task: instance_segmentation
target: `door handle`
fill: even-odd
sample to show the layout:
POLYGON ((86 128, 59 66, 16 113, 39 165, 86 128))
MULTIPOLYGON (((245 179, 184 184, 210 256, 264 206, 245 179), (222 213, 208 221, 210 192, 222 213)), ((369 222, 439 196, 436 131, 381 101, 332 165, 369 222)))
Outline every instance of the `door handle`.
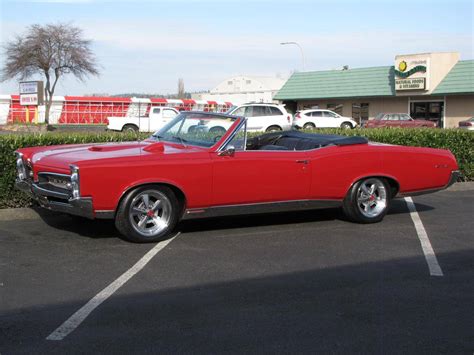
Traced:
POLYGON ((296 163, 305 164, 305 165, 310 163, 309 162, 308 160, 296 160, 296 163))

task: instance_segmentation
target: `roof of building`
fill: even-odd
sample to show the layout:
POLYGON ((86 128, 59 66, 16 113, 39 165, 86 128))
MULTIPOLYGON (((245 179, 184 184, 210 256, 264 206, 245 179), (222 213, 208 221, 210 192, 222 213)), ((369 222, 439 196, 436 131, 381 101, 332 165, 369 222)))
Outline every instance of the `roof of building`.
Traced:
POLYGON ((382 67, 375 67, 340 70, 301 72, 294 73, 276 95, 274 99, 285 100, 308 99, 335 98, 364 97, 389 96, 395 96, 394 77, 394 66, 384 66, 382 67))
POLYGON ((447 94, 451 94, 474 93, 474 60, 464 60, 462 61, 458 61, 455 65, 451 70, 436 88, 433 92, 434 95, 438 94, 442 95, 447 94))

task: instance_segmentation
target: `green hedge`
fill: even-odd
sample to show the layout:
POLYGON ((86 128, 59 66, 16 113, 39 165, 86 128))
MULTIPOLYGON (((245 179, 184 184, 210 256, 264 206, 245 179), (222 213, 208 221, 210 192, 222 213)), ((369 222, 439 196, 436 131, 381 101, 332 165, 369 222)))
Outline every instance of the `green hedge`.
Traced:
MULTIPOLYGON (((14 151, 19 148, 23 147, 62 144, 72 144, 98 142, 109 142, 130 141, 138 139, 136 134, 111 133, 45 133, 43 134, 20 134, 0 135, 0 208, 19 207, 28 206, 31 202, 27 195, 13 188, 16 173, 14 151)), ((372 141, 401 145, 443 148, 451 150, 456 157, 465 180, 474 180, 474 132, 458 130, 426 129, 395 129, 359 129, 351 130, 329 129, 311 131, 317 133, 322 133, 365 136, 372 141)), ((139 139, 145 138, 150 134, 138 134, 139 139)))

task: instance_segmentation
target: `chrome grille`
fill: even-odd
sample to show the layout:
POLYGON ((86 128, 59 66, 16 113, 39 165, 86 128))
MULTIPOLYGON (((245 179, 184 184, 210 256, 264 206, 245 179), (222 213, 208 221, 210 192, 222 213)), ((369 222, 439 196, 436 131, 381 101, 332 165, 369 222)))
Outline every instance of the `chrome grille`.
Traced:
POLYGON ((71 179, 70 175, 51 173, 38 173, 38 184, 41 188, 55 192, 58 192, 70 195, 71 191, 71 179))

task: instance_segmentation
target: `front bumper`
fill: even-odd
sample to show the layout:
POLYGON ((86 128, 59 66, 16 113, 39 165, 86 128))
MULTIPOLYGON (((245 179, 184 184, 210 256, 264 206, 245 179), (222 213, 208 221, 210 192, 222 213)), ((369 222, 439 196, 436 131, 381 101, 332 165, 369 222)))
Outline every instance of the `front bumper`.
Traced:
POLYGON ((17 179, 15 184, 18 189, 28 193, 43 207, 53 211, 61 212, 88 218, 93 220, 94 214, 92 199, 88 197, 72 198, 67 194, 62 193, 45 189, 35 183, 31 183, 25 180, 19 180, 17 179))

